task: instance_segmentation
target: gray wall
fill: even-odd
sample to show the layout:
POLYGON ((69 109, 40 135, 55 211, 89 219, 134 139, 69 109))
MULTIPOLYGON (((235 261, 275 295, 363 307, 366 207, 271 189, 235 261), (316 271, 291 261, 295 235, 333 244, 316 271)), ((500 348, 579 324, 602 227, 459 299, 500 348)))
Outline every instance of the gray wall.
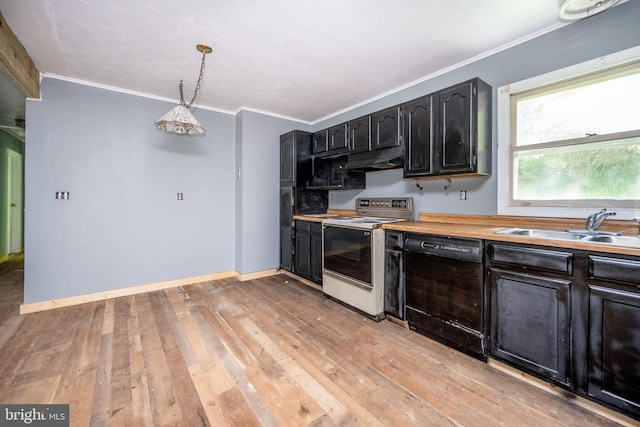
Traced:
POLYGON ((209 132, 204 137, 182 137, 159 132, 152 123, 174 105, 168 103, 44 77, 42 81, 42 101, 28 101, 25 184, 25 304, 39 301, 233 270, 235 244, 234 115, 195 109, 194 113, 209 132), (54 200, 55 191, 70 191, 70 200, 54 200), (177 192, 184 193, 184 200, 177 201, 177 192))
POLYGON ((239 115, 238 137, 236 168, 236 180, 239 184, 236 203, 237 208, 236 213, 236 262, 237 271, 243 274, 277 268, 279 263, 279 136, 293 129, 310 130, 310 126, 290 120, 268 116, 250 111, 242 111, 239 115), (238 169, 241 177, 237 176, 238 169))
POLYGON ((599 57, 608 54, 640 45, 640 1, 634 0, 617 6, 603 13, 566 26, 526 42, 438 76, 335 117, 314 124, 313 129, 318 130, 397 104, 425 95, 475 77, 480 77, 493 87, 494 116, 493 121, 493 172, 492 177, 454 179, 450 188, 445 191, 446 180, 421 181, 423 190, 418 189, 413 181, 402 182, 402 172, 397 170, 373 172, 367 174, 367 189, 359 192, 352 191, 344 192, 335 191, 330 194, 330 208, 353 209, 355 205, 354 197, 401 196, 414 197, 416 212, 497 214, 497 180, 501 178, 496 175, 496 92, 498 87, 599 57), (467 201, 459 201, 459 190, 467 190, 467 201))
MULTIPOLYGON (((311 130, 309 125, 248 111, 235 115, 195 109, 194 114, 208 130, 205 137, 186 138, 162 133, 153 128, 153 122, 171 108, 173 104, 44 77, 42 84, 42 101, 28 100, 25 178, 25 304, 40 301, 233 270, 249 273, 278 267, 279 151, 278 135, 293 129, 311 130), (70 201, 54 200, 55 191, 70 191, 70 201), (184 201, 176 201, 176 192, 184 192, 184 201)), ((640 44, 640 1, 629 1, 611 10, 432 79, 312 126, 314 131, 402 102, 477 76, 496 87, 640 44)), ((444 191, 445 180, 423 181, 420 191, 414 181, 404 181, 400 169, 368 173, 366 191, 331 192, 331 208, 353 208, 356 196, 406 195, 415 197, 417 211, 495 214, 497 177, 456 179, 448 190, 444 191), (457 199, 460 188, 469 191, 466 202, 457 199)))

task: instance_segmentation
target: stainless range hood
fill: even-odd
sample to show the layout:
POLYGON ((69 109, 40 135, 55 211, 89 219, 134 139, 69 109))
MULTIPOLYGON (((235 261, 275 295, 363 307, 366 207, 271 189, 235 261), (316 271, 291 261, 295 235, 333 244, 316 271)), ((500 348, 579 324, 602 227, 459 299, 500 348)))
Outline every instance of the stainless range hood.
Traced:
POLYGON ((350 153, 347 161, 346 169, 353 170, 360 170, 364 171, 371 170, 378 170, 398 168, 403 167, 404 161, 404 151, 402 146, 396 147, 386 148, 365 152, 353 154, 350 153))

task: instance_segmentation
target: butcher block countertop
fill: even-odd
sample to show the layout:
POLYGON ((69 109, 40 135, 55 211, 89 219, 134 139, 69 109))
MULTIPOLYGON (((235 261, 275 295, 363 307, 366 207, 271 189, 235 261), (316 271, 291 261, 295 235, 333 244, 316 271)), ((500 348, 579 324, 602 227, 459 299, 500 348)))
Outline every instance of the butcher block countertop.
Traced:
MULTIPOLYGON (((559 230, 563 231, 567 229, 585 229, 587 219, 575 218, 560 218, 505 216, 419 213, 417 221, 408 221, 385 224, 381 227, 385 229, 419 233, 451 236, 548 246, 573 249, 640 256, 640 248, 627 247, 608 244, 582 241, 551 239, 514 235, 496 234, 496 232, 512 228, 525 228, 559 230)), ((637 224, 632 221, 607 219, 597 230, 619 232, 624 235, 637 236, 640 232, 637 224)), ((355 210, 349 210, 329 209, 326 214, 310 215, 295 215, 293 219, 315 222, 320 222, 329 216, 351 216, 356 215, 355 210)))
POLYGON ((356 211, 354 210, 329 209, 326 214, 306 215, 294 215, 293 219, 297 220, 301 220, 313 222, 320 222, 324 219, 329 217, 344 216, 356 216, 356 211))
MULTIPOLYGON (((472 238, 519 243, 540 245, 583 250, 640 256, 640 249, 609 244, 597 243, 569 240, 548 239, 533 237, 499 234, 495 232, 517 227, 525 228, 561 230, 570 229, 585 229, 586 219, 548 218, 534 217, 500 216, 468 215, 454 214, 438 214, 420 213, 417 222, 404 222, 384 224, 384 229, 430 234, 472 238)), ((606 220, 599 228, 600 231, 613 231, 628 235, 637 236, 639 232, 637 224, 632 221, 624 221, 606 220)))
MULTIPOLYGON (((560 230, 573 229, 585 229, 587 219, 506 216, 447 214, 419 213, 418 221, 383 224, 384 229, 441 235, 530 244, 620 254, 640 256, 640 248, 625 247, 609 244, 570 240, 548 239, 514 235, 496 234, 496 232, 512 228, 526 228, 560 230)), ((598 230, 619 232, 625 235, 637 236, 640 232, 637 224, 632 221, 607 219, 603 222, 598 230)), ((316 222, 320 222, 329 215, 340 216, 352 216, 357 213, 353 210, 328 209, 327 214, 313 215, 295 215, 293 219, 316 222)))

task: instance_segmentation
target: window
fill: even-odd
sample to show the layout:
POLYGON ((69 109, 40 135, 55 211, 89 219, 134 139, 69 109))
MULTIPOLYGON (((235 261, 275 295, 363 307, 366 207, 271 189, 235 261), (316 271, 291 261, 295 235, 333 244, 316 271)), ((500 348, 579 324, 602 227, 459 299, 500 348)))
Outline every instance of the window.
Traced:
POLYGON ((624 217, 637 215, 640 204, 640 49, 636 48, 629 51, 603 58, 543 76, 499 88, 498 182, 499 214, 583 217, 585 213, 604 207, 622 211, 624 217))

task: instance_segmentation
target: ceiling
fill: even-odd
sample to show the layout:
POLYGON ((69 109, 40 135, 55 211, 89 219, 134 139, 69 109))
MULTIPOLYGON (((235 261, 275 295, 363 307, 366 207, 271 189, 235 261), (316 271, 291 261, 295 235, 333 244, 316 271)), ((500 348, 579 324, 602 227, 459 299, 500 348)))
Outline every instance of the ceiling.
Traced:
MULTIPOLYGON (((206 43, 214 49, 207 57, 204 78, 196 104, 201 107, 233 113, 243 108, 284 116, 311 123, 444 70, 507 47, 565 24, 558 19, 559 0, 514 1, 510 0, 352 0, 140 0, 113 1, 92 0, 0 0, 0 11, 42 73, 107 86, 162 99, 177 100, 179 80, 184 80, 185 101, 191 100, 202 57, 196 49, 197 43, 206 43)), ((14 117, 24 117, 24 97, 1 77, 0 124, 14 125, 14 117)))

